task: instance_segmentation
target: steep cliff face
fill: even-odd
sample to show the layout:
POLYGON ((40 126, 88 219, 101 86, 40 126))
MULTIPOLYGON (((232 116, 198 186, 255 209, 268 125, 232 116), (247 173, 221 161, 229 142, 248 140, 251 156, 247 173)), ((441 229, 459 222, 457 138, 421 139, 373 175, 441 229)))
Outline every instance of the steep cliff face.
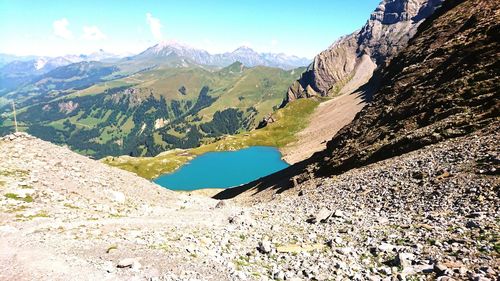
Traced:
POLYGON ((486 126, 498 129, 499 115, 498 85, 500 85, 499 44, 498 38, 500 29, 498 21, 500 4, 495 1, 446 1, 442 9, 428 21, 423 24, 407 48, 394 58, 388 66, 379 72, 381 87, 375 94, 373 103, 363 109, 354 121, 345 127, 329 142, 325 151, 319 155, 320 174, 330 174, 418 149, 424 146, 450 138, 468 134, 486 126))
POLYGON ((388 59, 396 54, 406 46, 408 41, 415 33, 419 24, 439 6, 442 0, 384 0, 378 6, 362 29, 339 39, 326 50, 317 55, 312 63, 299 79, 292 84, 288 90, 285 103, 296 99, 318 95, 325 96, 339 93, 344 85, 353 77, 357 75, 371 75, 375 68, 359 67, 361 63, 367 61, 362 58, 367 55, 378 66, 383 65, 388 59))

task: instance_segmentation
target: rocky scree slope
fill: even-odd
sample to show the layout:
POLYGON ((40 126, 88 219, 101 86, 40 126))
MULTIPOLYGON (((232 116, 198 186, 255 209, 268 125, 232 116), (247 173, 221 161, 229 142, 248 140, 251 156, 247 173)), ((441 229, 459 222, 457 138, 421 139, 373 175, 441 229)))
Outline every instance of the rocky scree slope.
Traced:
POLYGON ((274 197, 272 201, 245 206, 233 201, 218 201, 168 191, 126 172, 106 166, 62 148, 24 134, 11 135, 0 139, 0 154, 7 160, 0 162, 0 280, 11 280, 294 280, 423 280, 448 278, 493 281, 500 271, 498 262, 499 204, 498 178, 490 175, 497 169, 490 161, 498 157, 498 132, 490 134, 478 133, 432 145, 420 150, 347 172, 336 177, 305 182, 274 197), (487 159, 478 164, 477 159, 487 159))
MULTIPOLYGON (((326 96, 340 93, 342 88, 355 76, 370 76, 376 66, 383 66, 393 56, 406 47, 408 40, 413 37, 418 27, 440 4, 443 0, 384 0, 378 6, 362 29, 339 39, 326 50, 317 55, 307 69, 298 80, 293 83, 288 90, 284 103, 300 98, 315 96, 326 96)), ((348 88, 354 90, 364 84, 364 79, 360 79, 348 88)))
POLYGON ((436 144, 403 155, 351 170, 337 176, 326 178, 314 178, 278 193, 263 192, 253 196, 239 197, 239 201, 253 206, 253 216, 258 218, 260 224, 274 225, 267 234, 272 238, 271 254, 275 253, 279 262, 273 270, 275 277, 287 280, 299 276, 304 279, 330 280, 335 277, 344 280, 498 280, 500 271, 499 217, 500 213, 500 180, 498 176, 500 153, 497 143, 498 131, 487 130, 436 144))
POLYGON ((226 225, 231 212, 240 212, 236 207, 212 212, 209 221, 204 216, 218 202, 205 197, 190 196, 170 191, 128 172, 102 164, 63 148, 22 133, 0 137, 0 216, 0 280, 136 280, 162 277, 167 280, 188 278, 223 280, 230 275, 226 267, 214 261, 219 253, 214 252, 211 258, 199 256, 200 264, 189 262, 195 255, 193 233, 216 233, 226 225), (203 273, 210 277, 201 277, 203 273))

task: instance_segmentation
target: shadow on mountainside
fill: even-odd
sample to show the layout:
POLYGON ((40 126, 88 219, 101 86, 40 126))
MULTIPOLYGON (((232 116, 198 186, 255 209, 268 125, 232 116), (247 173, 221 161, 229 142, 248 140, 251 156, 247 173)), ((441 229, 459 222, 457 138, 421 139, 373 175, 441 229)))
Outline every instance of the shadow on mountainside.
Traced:
POLYGON ((247 191, 251 193, 251 196, 257 195, 259 193, 266 190, 275 190, 278 194, 294 186, 294 177, 298 174, 302 173, 307 165, 311 161, 312 157, 311 158, 295 164, 285 169, 265 177, 256 180, 247 184, 231 188, 226 189, 215 195, 213 198, 221 200, 233 198, 247 191))
MULTIPOLYGON (((213 198, 221 200, 233 198, 246 191, 250 192, 252 196, 266 190, 275 190, 278 194, 314 176, 311 174, 314 169, 313 167, 323 155, 324 152, 320 151, 315 153, 309 158, 294 164, 285 169, 243 185, 226 189, 215 195, 213 198)), ((378 89, 380 85, 380 80, 381 76, 379 71, 375 71, 369 81, 360 86, 355 90, 350 93, 346 93, 345 95, 357 95, 362 100, 357 104, 367 104, 371 102, 375 93, 378 89)), ((336 171, 336 174, 341 173, 349 169, 345 169, 336 171)), ((356 119, 359 113, 357 113, 355 119, 356 119)))
MULTIPOLYGON (((495 1, 470 0, 472 1, 448 1, 420 26, 415 37, 410 41, 409 46, 391 61, 388 66, 377 70, 370 84, 380 81, 372 102, 361 111, 350 124, 341 129, 327 145, 325 150, 314 154, 311 158, 298 163, 278 172, 245 185, 225 190, 215 196, 216 199, 226 199, 234 197, 246 191, 255 195, 265 190, 272 190, 279 193, 300 183, 315 177, 326 177, 397 156, 449 139, 464 136, 485 128, 499 129, 500 104, 497 88, 500 82, 500 70, 498 58, 500 26, 495 16, 499 9, 500 3, 495 1)), ((366 94, 366 99, 371 99, 371 94, 366 94)))

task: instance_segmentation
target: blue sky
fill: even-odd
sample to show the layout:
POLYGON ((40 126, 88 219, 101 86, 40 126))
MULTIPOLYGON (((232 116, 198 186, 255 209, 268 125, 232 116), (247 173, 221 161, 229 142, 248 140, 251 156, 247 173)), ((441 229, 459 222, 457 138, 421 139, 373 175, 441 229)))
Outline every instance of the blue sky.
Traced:
POLYGON ((205 49, 212 53, 231 51, 243 44, 258 51, 282 52, 311 58, 326 48, 339 37, 360 28, 364 24, 378 4, 379 0, 223 0, 216 1, 204 0, 163 1, 97 0, 68 1, 46 0, 0 0, 0 53, 23 55, 46 55, 53 56, 69 54, 90 53, 99 49, 120 54, 131 54, 139 52, 160 41, 173 41, 205 49))

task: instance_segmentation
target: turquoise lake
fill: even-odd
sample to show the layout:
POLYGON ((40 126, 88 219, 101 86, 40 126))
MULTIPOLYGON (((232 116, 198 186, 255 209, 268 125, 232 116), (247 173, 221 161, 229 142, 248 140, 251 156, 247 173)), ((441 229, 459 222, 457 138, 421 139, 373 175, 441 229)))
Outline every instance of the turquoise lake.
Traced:
POLYGON ((155 183, 172 190, 193 190, 205 188, 226 188, 236 186, 247 183, 290 166, 281 159, 281 154, 275 147, 254 146, 236 151, 210 152, 197 157, 171 174, 166 174, 161 176, 154 180, 155 183))

